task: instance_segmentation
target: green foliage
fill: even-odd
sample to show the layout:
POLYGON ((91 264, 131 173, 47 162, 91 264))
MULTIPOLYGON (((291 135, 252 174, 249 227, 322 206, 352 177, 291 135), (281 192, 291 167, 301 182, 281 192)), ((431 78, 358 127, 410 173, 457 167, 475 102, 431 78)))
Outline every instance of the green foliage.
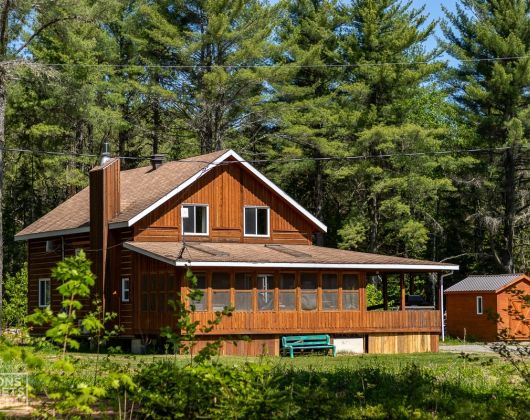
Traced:
POLYGON ((376 285, 370 283, 366 285, 367 306, 369 307, 383 304, 383 295, 382 291, 378 289, 376 285))
POLYGON ((175 355, 180 353, 189 354, 192 362, 203 363, 209 360, 217 354, 223 340, 219 338, 207 344, 194 356, 193 349, 198 340, 197 333, 205 334, 209 333, 222 321, 224 317, 231 316, 234 308, 226 307, 221 311, 216 311, 214 319, 208 320, 206 325, 201 325, 199 321, 193 321, 192 316, 196 309, 195 303, 201 300, 203 296, 203 291, 196 289, 197 283, 197 279, 189 267, 185 276, 186 281, 189 286, 187 295, 182 300, 178 294, 178 299, 169 301, 169 305, 172 307, 175 320, 175 328, 167 326, 162 328, 161 333, 161 337, 165 337, 172 346, 175 355))
POLYGON ((25 319, 28 310, 27 305, 28 279, 27 264, 24 264, 22 268, 13 276, 6 274, 3 285, 2 308, 2 326, 5 328, 14 327, 18 328, 25 325, 25 319))

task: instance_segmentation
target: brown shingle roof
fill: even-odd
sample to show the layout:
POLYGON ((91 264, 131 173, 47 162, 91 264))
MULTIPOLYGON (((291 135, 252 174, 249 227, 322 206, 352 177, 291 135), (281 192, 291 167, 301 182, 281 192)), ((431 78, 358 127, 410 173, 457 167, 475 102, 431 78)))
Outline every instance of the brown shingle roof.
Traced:
MULTIPOLYGON (((155 171, 149 166, 120 172, 121 194, 121 213, 111 223, 126 222, 172 191, 187 180, 205 168, 212 162, 224 154, 227 150, 224 150, 177 161, 167 162, 155 171)), ((88 231, 89 225, 89 187, 87 187, 15 235, 17 239, 24 239, 29 235, 42 234, 47 237, 53 232, 68 230, 88 231)))
POLYGON ((348 265, 352 268, 382 269, 407 268, 411 270, 424 270, 437 271, 457 269, 454 265, 450 264, 358 252, 308 245, 289 245, 273 246, 261 244, 235 243, 201 243, 193 242, 184 248, 182 242, 125 242, 124 247, 144 255, 166 262, 172 265, 186 265, 190 261, 192 266, 212 266, 223 263, 229 263, 227 265, 252 267, 253 266, 272 267, 276 264, 282 264, 310 268, 310 266, 343 266, 348 265))

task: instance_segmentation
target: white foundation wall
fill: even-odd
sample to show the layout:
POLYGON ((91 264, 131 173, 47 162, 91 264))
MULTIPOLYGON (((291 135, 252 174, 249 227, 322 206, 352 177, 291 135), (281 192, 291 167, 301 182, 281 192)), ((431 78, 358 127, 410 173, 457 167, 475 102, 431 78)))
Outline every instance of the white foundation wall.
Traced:
POLYGON ((334 338, 333 343, 336 347, 337 353, 364 353, 364 337, 356 337, 354 338, 334 338))

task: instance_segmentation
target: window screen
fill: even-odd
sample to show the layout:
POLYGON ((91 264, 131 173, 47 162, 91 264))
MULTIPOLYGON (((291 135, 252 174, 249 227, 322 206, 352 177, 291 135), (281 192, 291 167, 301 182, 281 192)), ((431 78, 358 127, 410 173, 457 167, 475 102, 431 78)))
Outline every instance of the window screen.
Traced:
POLYGON ((257 287, 258 291, 257 302, 258 310, 262 311, 275 310, 274 291, 274 277, 269 274, 257 274, 257 287))
POLYGON ((280 276, 279 294, 280 292, 279 301, 279 309, 282 311, 289 311, 296 310, 296 278, 294 273, 281 273, 280 276))
POLYGON ((301 273, 300 281, 301 291, 301 304, 302 310, 308 311, 317 309, 317 273, 301 273))
POLYGON ((226 307, 230 307, 230 274, 223 272, 216 272, 212 274, 212 305, 213 311, 222 311, 226 307))
POLYGON ((253 277, 251 273, 236 273, 235 280, 235 311, 252 311, 252 283, 253 277))
POLYGON ((358 289, 359 285, 359 280, 357 275, 343 275, 342 294, 342 302, 343 310, 359 310, 359 293, 358 289))
POLYGON ((39 306, 41 307, 45 307, 50 305, 51 301, 51 284, 50 279, 39 279, 39 306))
POLYGON ((207 282, 205 273, 194 273, 197 280, 197 284, 195 285, 195 289, 202 291, 202 297, 199 299, 191 302, 195 305, 195 311, 207 311, 207 282))
POLYGON ((323 274, 322 279, 322 310, 338 310, 338 279, 336 274, 323 274))

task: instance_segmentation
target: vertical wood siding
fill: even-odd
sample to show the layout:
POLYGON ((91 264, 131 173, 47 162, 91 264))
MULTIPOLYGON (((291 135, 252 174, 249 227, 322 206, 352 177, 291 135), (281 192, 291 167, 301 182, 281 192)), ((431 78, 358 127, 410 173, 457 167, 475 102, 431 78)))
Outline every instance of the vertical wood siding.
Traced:
POLYGON ((181 204, 207 204, 209 208, 209 236, 186 236, 187 241, 227 241, 257 243, 273 242, 291 244, 312 244, 312 234, 319 230, 296 210, 240 165, 232 164, 215 168, 188 188, 145 217, 135 225, 135 241, 181 241, 181 227, 180 212, 181 204), (255 238, 243 236, 243 206, 270 206, 270 237, 255 238))

